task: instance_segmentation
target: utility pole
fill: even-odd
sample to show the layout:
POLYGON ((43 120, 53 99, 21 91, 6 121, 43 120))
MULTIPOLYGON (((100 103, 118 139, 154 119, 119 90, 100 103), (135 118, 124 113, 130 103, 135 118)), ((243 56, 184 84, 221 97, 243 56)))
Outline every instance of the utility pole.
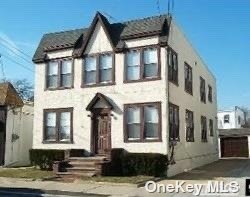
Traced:
POLYGON ((0 53, 0 62, 1 70, 2 80, 1 81, 5 82, 6 80, 6 78, 4 70, 4 66, 2 58, 2 56, 0 53))

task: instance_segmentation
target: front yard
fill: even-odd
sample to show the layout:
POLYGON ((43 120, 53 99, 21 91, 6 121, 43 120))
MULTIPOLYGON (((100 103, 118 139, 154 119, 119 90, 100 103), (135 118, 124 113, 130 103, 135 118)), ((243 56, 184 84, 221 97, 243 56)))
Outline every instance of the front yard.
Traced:
POLYGON ((18 178, 38 179, 42 179, 49 178, 53 177, 54 175, 52 171, 42 171, 38 169, 31 167, 27 167, 29 168, 1 168, 0 171, 0 177, 18 178))
MULTIPOLYGON (((33 167, 29 167, 25 168, 0 168, 0 177, 19 178, 24 178, 38 180, 36 179, 45 180, 52 179, 52 181, 54 176, 55 178, 55 174, 51 171, 43 171, 39 169, 37 169, 33 167)), ((124 177, 120 177, 105 176, 101 177, 82 177, 81 181, 88 182, 101 182, 120 183, 124 183, 137 184, 151 179, 154 177, 146 176, 138 176, 124 177)))

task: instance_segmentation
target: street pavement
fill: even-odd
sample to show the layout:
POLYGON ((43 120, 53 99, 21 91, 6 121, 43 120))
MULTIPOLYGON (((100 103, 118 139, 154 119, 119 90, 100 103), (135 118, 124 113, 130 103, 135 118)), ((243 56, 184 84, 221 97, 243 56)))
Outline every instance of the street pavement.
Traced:
MULTIPOLYGON (((20 179, 0 178, 0 196, 25 196, 29 197, 38 196, 91 196, 97 197, 108 196, 119 197, 117 196, 126 197, 163 197, 169 196, 171 197, 194 196, 190 193, 156 193, 150 193, 143 187, 138 188, 136 185, 130 184, 123 184, 103 183, 89 182, 77 181, 73 183, 67 183, 48 181, 35 181, 20 179)), ((216 194, 212 194, 214 196, 245 196, 245 184, 246 178, 250 177, 250 160, 244 160, 235 159, 231 160, 222 160, 193 170, 156 183, 165 185, 174 184, 178 181, 185 181, 184 187, 188 184, 200 184, 206 185, 209 180, 218 181, 223 181, 228 184, 232 181, 236 181, 240 186, 240 193, 230 194, 223 193, 223 195, 216 194)), ((212 196, 203 193, 206 191, 202 190, 202 196, 212 196)))

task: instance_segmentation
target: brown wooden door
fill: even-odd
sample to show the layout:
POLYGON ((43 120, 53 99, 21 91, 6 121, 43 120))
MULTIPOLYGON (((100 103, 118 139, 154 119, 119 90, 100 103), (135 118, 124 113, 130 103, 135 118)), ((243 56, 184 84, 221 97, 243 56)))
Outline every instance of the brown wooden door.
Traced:
POLYGON ((0 107, 0 166, 4 165, 5 155, 5 151, 6 135, 6 109, 4 107, 0 107))
POLYGON ((249 156, 248 145, 248 138, 246 137, 229 137, 227 138, 221 138, 221 156, 224 157, 247 157, 249 156))
POLYGON ((102 115, 97 115, 95 119, 94 128, 95 128, 94 132, 95 138, 94 142, 95 144, 95 153, 100 155, 104 155, 109 153, 111 149, 111 119, 109 115, 108 114, 104 114, 102 115))

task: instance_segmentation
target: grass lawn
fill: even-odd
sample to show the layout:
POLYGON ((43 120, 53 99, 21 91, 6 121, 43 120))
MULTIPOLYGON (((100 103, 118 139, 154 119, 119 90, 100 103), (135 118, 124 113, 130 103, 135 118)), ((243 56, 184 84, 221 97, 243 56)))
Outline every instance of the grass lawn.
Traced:
MULTIPOLYGON (((0 177, 19 178, 39 179, 48 179, 56 176, 54 174, 52 171, 43 171, 39 169, 37 169, 33 167, 29 167, 25 168, 0 168, 0 177)), ((90 182, 88 181, 98 182, 102 182, 121 183, 126 183, 137 184, 151 179, 154 177, 148 176, 140 176, 122 177, 102 176, 103 177, 96 176, 98 177, 82 177, 80 180, 90 182)))
POLYGON ((0 177, 20 178, 27 178, 36 179, 40 179, 47 178, 55 176, 54 175, 52 171, 42 171, 38 169, 31 167, 27 167, 29 168, 1 168, 0 171, 0 177))
POLYGON ((148 176, 138 176, 124 177, 120 177, 106 176, 98 177, 100 176, 96 177, 83 177, 82 180, 85 181, 103 182, 120 183, 125 183, 138 184, 138 183, 152 179, 154 177, 148 176))

